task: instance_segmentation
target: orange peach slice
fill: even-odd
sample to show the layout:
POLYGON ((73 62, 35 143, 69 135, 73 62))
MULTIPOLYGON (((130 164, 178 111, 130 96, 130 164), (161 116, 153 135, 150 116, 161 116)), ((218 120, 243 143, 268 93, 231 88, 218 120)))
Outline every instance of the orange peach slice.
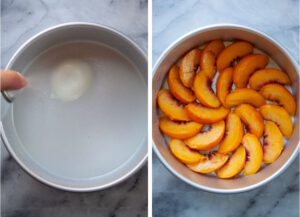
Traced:
POLYGON ((204 49, 203 52, 209 51, 213 53, 215 57, 217 57, 221 51, 225 48, 224 44, 222 40, 216 39, 218 40, 214 40, 207 44, 204 49))
POLYGON ((228 153, 234 151, 240 144, 242 140, 244 133, 244 128, 239 116, 232 112, 227 116, 226 123, 226 132, 224 137, 220 144, 218 151, 220 153, 228 153))
POLYGON ((220 178, 226 179, 229 178, 233 177, 239 174, 243 169, 245 165, 246 161, 246 153, 245 149, 241 144, 238 149, 229 157, 229 159, 226 164, 216 171, 216 175, 220 178))
POLYGON ((262 69, 257 71, 251 76, 249 80, 249 84, 252 89, 258 90, 263 86, 266 84, 271 83, 278 83, 283 85, 287 85, 291 84, 291 82, 287 74, 277 69, 272 68, 268 68, 266 69, 262 69))
POLYGON ((247 133, 243 138, 242 143, 245 148, 246 152, 246 162, 244 170, 244 176, 246 176, 254 174, 258 171, 262 163, 263 159, 263 151, 262 146, 258 138, 253 134, 247 133))
POLYGON ((184 163, 191 164, 196 163, 202 160, 205 160, 206 158, 205 156, 200 154, 199 152, 192 150, 185 145, 182 140, 175 139, 171 139, 170 142, 170 147, 171 151, 175 157, 184 163))
POLYGON ((184 143, 188 145, 190 148, 198 150, 202 150, 202 151, 211 149, 212 148, 219 144, 219 143, 222 139, 225 131, 225 123, 224 121, 220 121, 220 122, 215 123, 210 126, 210 129, 204 132, 201 132, 196 135, 195 136, 188 139, 184 140, 184 143))
POLYGON ((225 68, 220 74, 217 80, 216 87, 216 93, 218 98, 224 107, 225 105, 225 99, 229 92, 230 92, 232 84, 233 68, 231 67, 227 67, 229 68, 225 68))
POLYGON ((229 156, 227 154, 223 154, 215 152, 211 152, 210 154, 206 155, 203 156, 207 157, 203 160, 200 160, 200 162, 192 164, 186 164, 188 168, 195 172, 202 173, 209 173, 214 171, 218 169, 224 165, 227 161, 229 156))
POLYGON ((269 58, 265 55, 261 54, 251 54, 241 59, 235 67, 234 70, 233 77, 233 81, 236 87, 239 88, 243 88, 247 86, 248 81, 251 74, 257 70, 260 69, 264 68, 268 63, 269 62, 269 58))
POLYGON ((187 53, 182 59, 181 61, 179 73, 180 74, 180 78, 184 86, 188 87, 192 87, 193 83, 194 76, 196 72, 199 65, 201 50, 196 48, 187 53))
POLYGON ((190 119, 187 115, 187 113, 185 109, 185 105, 181 103, 173 97, 169 91, 165 89, 163 89, 158 92, 157 100, 159 107, 165 115, 169 117, 172 120, 185 121, 189 121, 190 119))
POLYGON ((221 120, 225 119, 228 114, 230 110, 223 107, 215 108, 217 109, 205 107, 198 103, 194 102, 194 103, 189 104, 185 107, 189 118, 193 120, 200 123, 207 124, 215 123, 221 120))
POLYGON ((214 93, 210 85, 211 85, 211 81, 207 75, 202 71, 200 71, 195 77, 193 87, 194 87, 194 91, 197 98, 200 102, 202 104, 209 107, 216 108, 220 106, 220 102, 214 93))
POLYGON ((258 111, 252 106, 248 104, 242 104, 237 107, 236 108, 234 112, 239 116, 244 124, 245 124, 247 131, 255 135, 259 138, 262 136, 264 128, 264 123, 263 118, 259 111, 258 111))
POLYGON ((168 84, 170 91, 173 95, 176 98, 180 101, 187 104, 188 103, 190 103, 196 100, 196 98, 192 90, 186 87, 182 84, 180 79, 179 76, 179 70, 178 66, 174 65, 173 65, 170 70, 169 72, 168 79, 168 84))
POLYGON ((232 64, 232 62, 238 58, 241 58, 253 52, 253 46, 248 42, 242 41, 238 41, 240 42, 235 42, 231 44, 224 49, 222 50, 217 59, 216 65, 217 63, 217 69, 219 72, 228 67, 232 64))
POLYGON ((284 87, 282 85, 276 84, 267 84, 260 89, 260 92, 267 100, 279 102, 277 103, 281 105, 289 112, 290 115, 295 115, 296 108, 296 104, 292 94, 284 87))
POLYGON ((166 117, 161 117, 159 120, 159 126, 162 132, 168 136, 172 138, 181 139, 186 139, 191 137, 195 135, 200 132, 203 126, 202 124, 195 122, 187 122, 173 121, 166 117))
POLYGON ((293 130, 292 120, 291 119, 288 112, 283 108, 277 105, 271 104, 267 104, 265 105, 260 107, 260 111, 264 119, 267 120, 275 122, 279 127, 279 128, 284 136, 288 139, 291 137, 293 130))
POLYGON ((201 71, 203 71, 209 78, 211 81, 214 77, 216 72, 216 64, 215 66, 216 59, 214 54, 210 51, 203 51, 201 55, 200 62, 200 67, 201 71))
POLYGON ((256 91, 248 88, 240 88, 242 89, 237 89, 227 95, 225 99, 225 107, 230 108, 234 106, 236 106, 240 104, 246 104, 244 103, 250 104, 254 106, 259 107, 265 104, 266 103, 264 97, 256 91))
POLYGON ((265 163, 272 163, 278 158, 282 151, 284 146, 283 138, 282 134, 277 126, 274 122, 270 121, 266 121, 264 133, 264 142, 263 151, 264 155, 263 160, 265 163))

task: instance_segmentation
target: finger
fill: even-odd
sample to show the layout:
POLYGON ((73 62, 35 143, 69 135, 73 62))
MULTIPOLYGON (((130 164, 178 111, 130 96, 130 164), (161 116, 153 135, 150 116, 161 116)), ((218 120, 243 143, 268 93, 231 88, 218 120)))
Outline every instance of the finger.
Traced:
POLYGON ((6 90, 13 90, 20 89, 26 86, 27 82, 25 78, 19 73, 15 71, 11 70, 2 70, 1 73, 1 91, 6 90))

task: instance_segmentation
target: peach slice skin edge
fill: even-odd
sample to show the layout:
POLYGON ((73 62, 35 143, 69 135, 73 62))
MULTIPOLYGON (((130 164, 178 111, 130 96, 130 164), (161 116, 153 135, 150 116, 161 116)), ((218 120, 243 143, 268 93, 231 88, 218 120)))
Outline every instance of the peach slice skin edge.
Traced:
POLYGON ((246 176, 254 174, 258 171, 262 163, 263 159, 263 151, 262 146, 258 138, 253 134, 248 133, 243 137, 242 144, 245 148, 246 152, 246 161, 244 171, 244 176, 246 176))
POLYGON ((256 107, 259 107, 265 104, 266 104, 266 102, 264 98, 261 94, 254 90, 247 88, 239 88, 241 89, 237 89, 228 94, 225 99, 225 106, 226 108, 230 108, 236 106, 240 104, 250 104, 256 107))
POLYGON ((231 89, 232 83, 233 67, 227 67, 229 68, 225 68, 220 74, 217 80, 216 87, 216 93, 219 100, 222 104, 224 107, 225 105, 225 99, 226 97, 229 93, 231 89))
POLYGON ((211 108, 205 107, 198 103, 194 102, 189 104, 185 107, 189 118, 197 122, 204 124, 208 124, 215 123, 226 118, 230 110, 223 107, 216 108, 211 108))
POLYGON ((187 115, 187 113, 185 109, 185 106, 173 97, 171 93, 167 90, 165 89, 161 89, 158 93, 157 97, 157 101, 158 105, 162 112, 172 120, 185 121, 190 121, 190 119, 187 115))
POLYGON ((256 70, 264 68, 268 63, 269 62, 269 58, 265 55, 261 54, 251 54, 247 56, 246 56, 240 60, 236 66, 235 66, 233 74, 233 81, 236 87, 238 88, 242 88, 246 87, 249 79, 250 75, 254 73, 256 70))
POLYGON ((168 84, 170 91, 173 95, 176 98, 180 101, 187 104, 192 102, 196 100, 196 98, 192 90, 186 87, 182 84, 180 79, 179 76, 179 70, 178 66, 174 65, 173 65, 170 70, 169 72, 168 79, 168 84))
POLYGON ((211 85, 211 81, 204 71, 200 71, 195 77, 193 86, 195 95, 200 102, 202 104, 206 106, 214 108, 218 108, 220 106, 220 102, 215 94, 212 89, 210 85, 211 85))
POLYGON ((234 112, 230 112, 226 119, 226 128, 225 135, 222 140, 219 147, 218 152, 221 153, 229 153, 235 150, 240 144, 242 140, 244 133, 244 128, 242 123, 238 115, 237 116, 234 112))
POLYGON ((175 139, 171 139, 170 142, 170 148, 173 155, 182 162, 185 163, 189 164, 196 163, 206 158, 205 156, 200 154, 199 152, 192 150, 185 145, 182 140, 175 139))
POLYGON ((280 155, 283 149, 284 145, 283 136, 279 129, 275 123, 271 121, 266 121, 264 133, 264 144, 263 149, 264 157, 263 159, 264 163, 273 163, 280 155))
POLYGON ((245 56, 253 52, 253 46, 248 42, 243 41, 239 41, 231 44, 222 50, 218 57, 216 62, 217 66, 217 69, 219 72, 226 68, 230 66, 235 59, 244 57, 245 56))
POLYGON ((193 171, 199 173, 209 173, 214 171, 218 169, 224 165, 227 161, 229 156, 227 154, 223 154, 215 152, 211 152, 210 154, 206 155, 205 154, 206 159, 200 161, 200 162, 192 164, 186 164, 187 167, 193 171))
POLYGON ((200 56, 202 51, 199 49, 195 48, 187 53, 182 59, 181 61, 179 73, 181 81, 182 81, 183 85, 189 88, 192 87, 194 77, 200 62, 200 56))
POLYGON ((283 86, 279 84, 266 84, 268 85, 264 85, 260 90, 260 92, 265 99, 270 101, 274 101, 281 105, 288 111, 291 116, 295 115, 296 109, 296 104, 292 94, 283 86))
POLYGON ((201 150, 203 151, 211 149, 218 145, 219 143, 222 139, 224 135, 225 129, 225 123, 224 121, 220 121, 211 125, 211 127, 208 131, 202 132, 199 133, 192 137, 188 139, 185 139, 184 142, 187 145, 192 149, 201 150))
POLYGON ((252 106, 248 104, 242 104, 235 108, 235 110, 234 113, 238 115, 244 124, 246 125, 247 131, 255 135, 259 138, 263 135, 264 125, 264 121, 262 116, 260 112, 258 111, 252 106))
POLYGON ((280 130, 284 136, 288 139, 291 137, 293 130, 293 126, 291 118, 288 112, 283 108, 277 105, 271 104, 267 104, 265 105, 260 107, 260 112, 265 120, 272 121, 274 122, 278 125, 280 130))
POLYGON ((230 157, 226 164, 216 171, 216 175, 220 178, 225 178, 223 179, 230 178, 231 178, 239 174, 243 169, 245 165, 246 161, 246 151, 245 149, 241 144, 230 157))
POLYGON ((172 138, 181 139, 186 139, 191 137, 195 135, 200 132, 203 126, 202 124, 195 122, 187 122, 173 121, 166 117, 161 117, 159 120, 159 126, 162 132, 166 135, 172 138))
POLYGON ((271 68, 265 68, 267 69, 262 69, 257 71, 251 76, 249 80, 249 84, 250 88, 255 89, 253 90, 258 90, 263 86, 266 84, 271 83, 278 83, 283 85, 287 85, 291 84, 291 82, 287 74, 277 69, 271 68))

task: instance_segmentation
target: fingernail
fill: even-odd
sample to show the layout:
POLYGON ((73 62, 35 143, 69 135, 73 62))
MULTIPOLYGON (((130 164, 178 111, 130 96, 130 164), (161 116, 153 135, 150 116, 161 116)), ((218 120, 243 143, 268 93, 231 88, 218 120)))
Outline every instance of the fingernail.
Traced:
POLYGON ((21 73, 17 72, 18 75, 21 79, 20 78, 21 84, 23 87, 27 85, 27 80, 26 79, 21 73))

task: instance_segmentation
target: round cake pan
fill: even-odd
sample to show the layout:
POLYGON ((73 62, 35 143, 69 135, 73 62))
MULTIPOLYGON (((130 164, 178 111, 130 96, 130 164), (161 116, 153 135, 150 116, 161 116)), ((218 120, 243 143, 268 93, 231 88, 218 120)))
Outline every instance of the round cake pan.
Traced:
MULTIPOLYGON (((98 176, 79 178, 71 178, 55 174, 43 167, 34 159, 28 154, 21 141, 14 126, 14 118, 11 109, 15 103, 8 102, 2 97, 2 106, 1 139, 9 153, 26 172, 43 183, 56 188, 64 190, 81 192, 105 189, 123 181, 132 175, 141 168, 147 159, 147 118, 145 118, 137 124, 139 129, 139 135, 141 139, 132 155, 121 165, 106 174, 102 174, 98 176)), ((14 70, 22 73, 28 64, 41 54, 50 48, 58 45, 75 41, 85 41, 100 44, 115 50, 131 62, 137 70, 139 78, 144 83, 143 86, 144 95, 147 96, 147 57, 144 51, 129 38, 123 34, 109 27, 101 25, 89 23, 79 23, 68 23, 55 26, 39 33, 30 39, 20 48, 16 52, 10 60, 6 68, 14 70)), ((118 141, 126 146, 130 141, 118 141)), ((145 96, 145 102, 137 102, 147 104, 147 100, 145 96)), ((147 108, 143 114, 147 117, 147 108)), ((68 154, 72 157, 72 148, 68 154)), ((108 126, 113 131, 114 125, 108 126)), ((131 134, 136 134, 136 132, 127 132, 131 134)), ((143 105, 142 109, 147 107, 143 105)), ((127 128, 122 130, 126 132, 127 128)), ((99 138, 99 143, 101 142, 101 138, 99 138)), ((30 127, 30 122, 27 126, 30 127)), ((62 162, 61 167, 64 166, 62 162)))
POLYGON ((161 88, 165 81, 166 76, 171 66, 175 63, 187 52, 193 48, 201 45, 216 39, 221 39, 225 41, 242 40, 248 41, 271 57, 279 66, 283 70, 288 74, 292 81, 291 87, 298 109, 299 107, 299 74, 297 64, 283 46, 264 33, 248 27, 237 25, 223 24, 225 25, 213 25, 204 27, 191 32, 183 36, 170 45, 159 58, 155 65, 153 70, 152 107, 152 118, 153 148, 158 157, 167 169, 181 180, 197 188, 216 193, 238 193, 254 189, 263 185, 272 180, 280 174, 291 164, 298 154, 299 146, 299 108, 297 111, 294 123, 294 130, 292 136, 286 144, 284 150, 278 159, 273 163, 262 168, 259 172, 254 175, 245 177, 241 176, 236 178, 227 180, 219 179, 215 176, 211 175, 204 175, 193 172, 175 158, 170 151, 168 143, 159 129, 158 114, 158 108, 156 100, 157 93, 161 88))

